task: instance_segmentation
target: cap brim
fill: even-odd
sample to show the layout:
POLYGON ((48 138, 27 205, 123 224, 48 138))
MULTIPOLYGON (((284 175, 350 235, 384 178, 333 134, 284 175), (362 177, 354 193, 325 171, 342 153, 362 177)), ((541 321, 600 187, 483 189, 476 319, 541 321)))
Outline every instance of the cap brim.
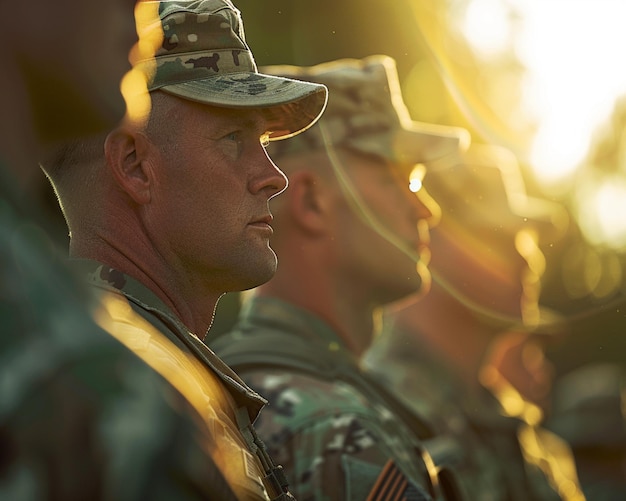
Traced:
POLYGON ((569 223, 569 216, 564 206, 548 199, 534 197, 527 194, 521 170, 517 158, 513 152, 505 148, 494 145, 486 145, 482 144, 475 146, 463 154, 465 161, 469 166, 491 166, 496 167, 500 170, 505 186, 508 201, 511 212, 523 220, 532 222, 543 238, 560 238, 565 232, 569 223))
POLYGON ((441 168, 445 164, 451 165, 458 162, 461 154, 467 149, 470 143, 470 135, 468 131, 462 128, 412 121, 404 124, 396 131, 394 139, 394 151, 398 161, 416 163, 425 163, 429 169, 434 168, 441 168))
POLYGON ((164 86, 159 89, 170 94, 186 99, 215 106, 241 109, 246 108, 261 109, 268 121, 268 129, 271 133, 270 140, 281 140, 296 135, 312 126, 320 117, 326 106, 328 93, 326 86, 309 82, 251 72, 220 74, 214 77, 183 82, 164 86))

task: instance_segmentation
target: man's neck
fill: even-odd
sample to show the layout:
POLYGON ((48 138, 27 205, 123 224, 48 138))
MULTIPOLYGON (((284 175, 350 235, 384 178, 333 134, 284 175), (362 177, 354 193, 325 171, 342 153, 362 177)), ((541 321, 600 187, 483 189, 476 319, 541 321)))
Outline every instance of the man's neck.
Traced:
POLYGON ((415 344, 424 342, 445 361, 447 366, 454 369, 459 380, 465 382, 470 389, 478 387, 478 374, 485 353, 496 332, 494 327, 484 324, 474 314, 458 301, 450 296, 435 284, 431 291, 421 299, 400 314, 398 327, 402 330, 415 333, 415 344))
POLYGON ((88 241, 73 238, 70 247, 70 255, 73 257, 91 259, 104 263, 124 273, 138 281, 149 289, 167 305, 181 322, 196 336, 203 340, 212 323, 216 307, 222 294, 193 286, 181 279, 183 274, 173 272, 148 245, 135 239, 121 238, 111 239, 96 237, 88 241), (125 243, 130 241, 134 242, 132 247, 125 243))
MULTIPOLYGON (((298 272, 294 274, 290 273, 287 266, 281 267, 274 278, 266 284, 258 287, 257 292, 259 296, 275 297, 312 313, 324 320, 337 334, 342 340, 346 348, 359 359, 371 345, 373 338, 374 322, 373 318, 374 306, 352 290, 346 290, 329 278, 331 274, 326 271, 319 273, 309 273, 305 276, 298 272)), ((305 269, 311 269, 301 265, 300 270, 305 269)))

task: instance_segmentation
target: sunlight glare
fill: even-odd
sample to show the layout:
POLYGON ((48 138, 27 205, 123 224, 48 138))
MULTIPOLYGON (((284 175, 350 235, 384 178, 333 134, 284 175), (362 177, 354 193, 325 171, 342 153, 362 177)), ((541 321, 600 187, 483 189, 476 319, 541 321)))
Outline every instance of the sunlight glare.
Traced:
POLYGON ((518 0, 516 4, 524 17, 524 27, 517 51, 529 72, 528 104, 537 116, 540 125, 530 158, 539 181, 548 184, 567 177, 578 167, 588 149, 594 131, 610 113, 616 98, 626 91, 626 65, 620 64, 621 49, 626 43, 626 32, 623 28, 623 20, 626 16, 626 3, 621 0, 606 0, 599 2, 592 0, 518 0))
POLYGON ((497 53, 507 47, 507 41, 509 36, 510 28, 506 9, 500 0, 473 0, 468 7, 465 14, 464 25, 464 32, 472 45, 479 51, 485 54, 497 53))
POLYGON ((151 106, 151 101, 147 86, 147 81, 156 70, 156 63, 154 56, 163 39, 162 31, 153 29, 154 24, 159 23, 158 2, 140 2, 136 4, 135 12, 136 26, 139 39, 137 44, 132 48, 129 58, 133 64, 133 68, 124 77, 121 83, 121 91, 127 106, 126 120, 132 122, 139 123, 148 117, 151 106), (140 61, 144 61, 144 66, 142 70, 134 66, 140 61))
POLYGON ((409 190, 414 193, 418 192, 422 189, 423 185, 423 180, 426 173, 426 169, 425 165, 421 164, 417 164, 412 170, 409 176, 409 190))
POLYGON ((592 131, 584 124, 577 122, 565 126, 558 117, 548 115, 539 126, 534 139, 529 157, 530 163, 535 169, 535 173, 542 184, 549 186, 557 184, 569 176, 587 152, 590 145, 590 135, 592 131))
POLYGON ((409 184, 409 188, 411 192, 416 193, 422 188, 422 181, 419 179, 411 179, 409 184))
POLYGON ((594 131, 610 114, 617 97, 626 93, 626 65, 621 63, 623 48, 626 44, 626 31, 622 25, 626 15, 626 2, 621 0, 473 0, 467 11, 464 30, 469 41, 478 51, 490 44, 503 44, 507 31, 512 28, 504 13, 507 6, 513 8, 521 18, 520 29, 516 30, 515 53, 527 70, 524 94, 524 106, 536 119, 538 128, 532 147, 524 160, 530 162, 538 182, 549 188, 569 178, 579 166, 590 144, 594 131))
POLYGON ((620 177, 606 179, 597 186, 591 194, 583 199, 587 201, 592 200, 589 204, 584 202, 580 204, 579 213, 579 218, 581 229, 590 242, 610 247, 616 249, 622 249, 626 248, 626 210, 626 180, 620 177), (595 210, 588 209, 593 206, 595 210))

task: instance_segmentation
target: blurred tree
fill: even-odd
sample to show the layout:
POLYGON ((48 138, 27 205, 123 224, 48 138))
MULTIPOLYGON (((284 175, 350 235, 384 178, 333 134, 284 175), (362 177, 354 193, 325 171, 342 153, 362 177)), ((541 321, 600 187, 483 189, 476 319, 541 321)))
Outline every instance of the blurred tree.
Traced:
POLYGON ((624 161, 626 149, 626 100, 618 99, 611 115, 605 124, 598 129, 587 156, 578 169, 569 198, 575 223, 568 242, 553 262, 552 280, 545 285, 551 290, 546 299, 552 301, 555 307, 566 314, 565 336, 547 352, 556 371, 552 397, 552 411, 546 425, 570 443, 575 455, 579 474, 587 499, 600 500, 626 499, 626 435, 624 398, 626 394, 626 242, 626 165, 624 161))
POLYGON ((568 316, 567 337, 548 354, 557 371, 557 378, 589 364, 611 363, 626 367, 626 282, 626 249, 623 244, 626 221, 624 214, 626 191, 626 101, 622 98, 616 101, 612 114, 597 131, 586 158, 579 167, 568 198, 573 221, 564 242, 553 251, 544 286, 543 302, 568 316), (624 190, 612 201, 605 214, 598 206, 606 187, 615 190, 624 190))
POLYGON ((535 130, 533 119, 522 107, 522 86, 525 70, 513 50, 519 16, 508 3, 504 3, 510 20, 506 42, 496 51, 481 54, 469 44, 463 33, 464 17, 473 0, 449 0, 434 2, 430 0, 320 0, 313 2, 290 0, 238 0, 236 4, 243 14, 247 37, 259 65, 274 64, 310 65, 345 57, 361 58, 373 54, 385 54, 395 58, 407 105, 415 120, 467 127, 477 142, 498 144, 510 148, 523 161, 535 130))

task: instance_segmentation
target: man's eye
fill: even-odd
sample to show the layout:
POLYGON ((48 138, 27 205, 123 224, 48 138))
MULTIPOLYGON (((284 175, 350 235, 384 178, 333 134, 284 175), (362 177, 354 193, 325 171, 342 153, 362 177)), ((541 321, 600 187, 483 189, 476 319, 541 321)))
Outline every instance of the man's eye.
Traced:
POLYGON ((241 131, 234 131, 224 135, 221 140, 226 152, 234 158, 238 158, 242 153, 244 149, 244 137, 241 131))
POLYGON ((240 133, 238 132, 232 132, 223 137, 225 139, 233 141, 240 141, 240 133))

